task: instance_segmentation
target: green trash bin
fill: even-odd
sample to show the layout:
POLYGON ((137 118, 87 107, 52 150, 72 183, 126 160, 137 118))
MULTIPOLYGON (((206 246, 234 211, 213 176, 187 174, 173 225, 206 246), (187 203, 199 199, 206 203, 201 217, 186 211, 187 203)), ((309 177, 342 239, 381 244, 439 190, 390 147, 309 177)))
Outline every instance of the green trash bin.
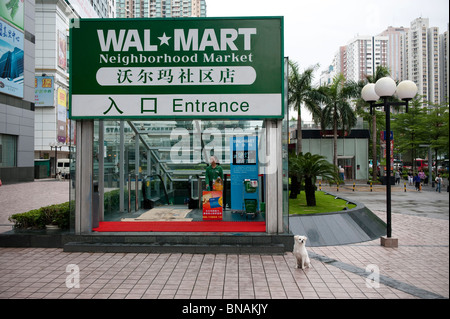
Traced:
POLYGON ((265 212, 265 202, 260 202, 260 210, 261 212, 265 212))
POLYGON ((245 210, 246 214, 256 214, 257 210, 257 200, 255 199, 246 199, 244 200, 245 206, 245 210))

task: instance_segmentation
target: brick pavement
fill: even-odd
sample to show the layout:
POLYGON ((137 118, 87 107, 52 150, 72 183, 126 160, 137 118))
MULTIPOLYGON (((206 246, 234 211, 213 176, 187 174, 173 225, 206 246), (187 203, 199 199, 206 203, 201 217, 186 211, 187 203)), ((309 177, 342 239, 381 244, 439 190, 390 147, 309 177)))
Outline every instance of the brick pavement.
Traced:
POLYGON ((281 255, 174 254, 65 253, 60 249, 28 248, 0 248, 0 298, 70 298, 103 298, 124 299, 133 298, 166 299, 170 298, 193 299, 251 299, 332 298, 392 299, 449 297, 449 279, 448 224, 436 219, 394 214, 393 219, 394 230, 393 237, 399 238, 399 248, 385 248, 379 245, 379 240, 350 245, 307 248, 313 257, 311 268, 303 270, 294 268, 295 260, 291 252, 281 255), (377 289, 367 283, 365 275, 351 269, 364 269, 371 264, 376 265, 384 279, 377 289), (80 273, 80 288, 67 288, 66 280, 70 274, 65 268, 72 264, 78 265, 80 273), (350 267, 340 267, 316 257, 325 256, 350 267))
MULTIPOLYGON (((0 248, 0 299, 36 298, 41 299, 241 299, 351 299, 410 299, 449 298, 449 235, 448 220, 401 214, 392 214, 393 236, 399 239, 399 248, 387 248, 380 246, 379 240, 340 246, 308 247, 312 259, 311 268, 303 270, 294 268, 295 260, 291 252, 282 255, 222 254, 157 254, 115 253, 64 253, 62 249, 28 248, 0 248), (375 265, 380 271, 379 288, 374 288, 376 282, 367 281, 367 265, 375 265), (66 272, 68 265, 76 265, 79 270, 79 289, 66 281, 74 273, 66 272)), ((376 211, 383 220, 385 213, 376 211)))

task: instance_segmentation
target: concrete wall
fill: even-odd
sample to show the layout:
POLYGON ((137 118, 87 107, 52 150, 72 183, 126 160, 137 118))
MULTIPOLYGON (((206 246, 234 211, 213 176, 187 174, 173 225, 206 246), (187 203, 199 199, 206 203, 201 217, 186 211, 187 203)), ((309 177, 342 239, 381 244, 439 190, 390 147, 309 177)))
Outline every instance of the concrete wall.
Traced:
MULTIPOLYGON (((369 176, 368 173, 369 149, 368 151, 369 139, 349 138, 339 138, 337 143, 338 157, 342 156, 344 157, 355 156, 355 172, 357 180, 367 180, 369 176)), ((326 157, 329 162, 333 162, 333 138, 311 139, 307 139, 303 138, 302 143, 303 153, 309 152, 313 154, 319 154, 326 157)))

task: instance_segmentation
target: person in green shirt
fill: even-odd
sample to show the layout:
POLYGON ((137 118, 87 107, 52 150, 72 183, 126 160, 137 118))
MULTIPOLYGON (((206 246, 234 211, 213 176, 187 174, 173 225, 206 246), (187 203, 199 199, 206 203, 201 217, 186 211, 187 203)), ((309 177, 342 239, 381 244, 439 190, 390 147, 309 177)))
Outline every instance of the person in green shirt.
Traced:
POLYGON ((222 167, 218 164, 218 160, 216 156, 211 156, 210 159, 210 165, 206 168, 205 179, 207 190, 209 191, 213 190, 213 184, 216 182, 222 183, 223 179, 223 171, 222 167))

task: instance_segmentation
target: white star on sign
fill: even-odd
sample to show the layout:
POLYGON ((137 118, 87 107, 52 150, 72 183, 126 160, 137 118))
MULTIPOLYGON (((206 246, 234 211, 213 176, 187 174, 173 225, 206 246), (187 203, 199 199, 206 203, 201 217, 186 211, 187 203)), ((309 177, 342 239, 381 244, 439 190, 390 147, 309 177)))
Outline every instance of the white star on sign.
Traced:
POLYGON ((158 40, 159 38, 161 42, 160 43, 160 47, 163 44, 169 45, 168 41, 172 38, 171 37, 167 37, 165 33, 164 33, 162 37, 158 37, 158 40))

